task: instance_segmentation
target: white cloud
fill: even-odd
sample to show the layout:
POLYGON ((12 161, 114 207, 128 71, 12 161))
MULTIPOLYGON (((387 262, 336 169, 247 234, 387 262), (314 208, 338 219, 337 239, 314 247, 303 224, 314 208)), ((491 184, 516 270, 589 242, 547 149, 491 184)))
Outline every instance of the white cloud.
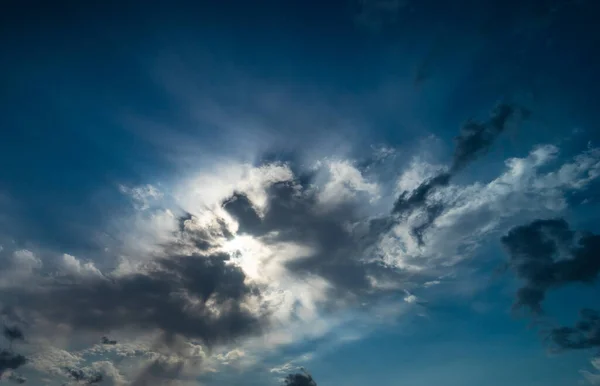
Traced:
POLYGON ((95 266, 92 262, 87 262, 82 264, 81 261, 74 256, 67 254, 63 254, 61 260, 61 267, 64 273, 76 276, 102 276, 102 274, 95 266))
POLYGON ((444 165, 432 164, 423 160, 422 158, 417 156, 413 158, 409 166, 401 175, 397 182, 396 190, 396 194, 399 194, 405 191, 412 191, 425 181, 437 175, 442 172, 447 171, 447 169, 444 165))
POLYGON ((43 263, 31 250, 24 249, 14 251, 11 255, 7 256, 6 261, 1 262, 4 266, 0 274, 0 288, 2 287, 19 286, 25 284, 30 277, 31 277, 43 267, 43 263))
POLYGON ((365 193, 370 200, 376 200, 379 195, 380 189, 377 183, 367 181, 362 174, 350 161, 334 160, 328 160, 323 163, 327 174, 326 179, 319 190, 318 197, 321 204, 325 207, 335 206, 343 202, 353 199, 360 193, 365 193))
POLYGON ((213 210, 218 210, 222 200, 230 196, 236 191, 243 191, 259 211, 264 210, 267 200, 266 188, 274 183, 291 180, 294 175, 287 165, 280 163, 274 163, 256 167, 249 164, 233 163, 226 163, 217 166, 210 172, 204 172, 190 178, 175 189, 175 197, 177 201, 185 210, 196 215, 203 213, 208 209, 213 210))
POLYGON ((65 374, 64 369, 68 367, 71 368, 77 367, 84 359, 79 354, 70 352, 59 348, 48 345, 42 345, 35 347, 35 352, 28 357, 28 365, 38 371, 54 375, 64 376, 65 374))
POLYGON ((123 185, 119 185, 119 189, 121 193, 129 195, 132 199, 136 208, 139 210, 145 210, 151 207, 151 203, 162 198, 163 194, 159 189, 154 186, 150 184, 145 184, 147 185, 138 186, 130 188, 123 185))
MULTIPOLYGON (((551 216, 559 214, 567 208, 566 194, 571 191, 585 189, 589 183, 600 175, 600 149, 590 149, 557 167, 551 168, 558 155, 558 148, 550 144, 534 148, 525 158, 511 158, 506 161, 506 170, 496 178, 487 183, 474 183, 470 185, 452 185, 438 189, 429 200, 430 204, 438 203, 443 205, 444 210, 426 234, 424 246, 418 243, 412 232, 413 227, 423 223, 424 213, 418 212, 409 217, 406 222, 397 224, 389 233, 382 237, 379 246, 379 251, 385 262, 393 266, 417 270, 440 265, 451 265, 473 254, 483 239, 494 232, 502 231, 513 224, 544 216, 551 216)), ((423 176, 423 165, 415 164, 416 172, 405 172, 405 175, 423 176)), ((403 183, 405 187, 414 186, 414 182, 423 178, 405 178, 403 183)))

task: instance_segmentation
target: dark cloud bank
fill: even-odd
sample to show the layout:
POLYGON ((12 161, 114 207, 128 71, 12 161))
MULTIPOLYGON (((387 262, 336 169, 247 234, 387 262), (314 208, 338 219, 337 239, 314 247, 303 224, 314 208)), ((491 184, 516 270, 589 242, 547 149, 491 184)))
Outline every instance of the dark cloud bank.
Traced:
MULTIPOLYGON (((572 230, 564 219, 545 219, 534 221, 526 225, 516 227, 509 231, 501 240, 509 256, 509 267, 521 281, 522 285, 517 291, 515 307, 528 309, 535 316, 543 313, 542 303, 550 290, 576 283, 592 285, 600 274, 600 236, 586 232, 577 232, 572 230)), ((548 336, 551 343, 558 349, 587 349, 600 347, 600 316, 596 310, 584 309, 580 313, 580 321, 572 327, 562 327, 551 329, 548 336)))

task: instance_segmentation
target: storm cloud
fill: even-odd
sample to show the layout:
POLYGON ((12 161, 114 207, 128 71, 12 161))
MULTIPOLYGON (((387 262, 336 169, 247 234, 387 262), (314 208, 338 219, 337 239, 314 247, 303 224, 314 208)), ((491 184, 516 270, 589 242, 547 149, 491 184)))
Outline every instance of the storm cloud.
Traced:
POLYGON ((509 266, 523 283, 517 293, 515 308, 525 307, 535 314, 542 314, 542 304, 548 290, 574 283, 592 283, 597 277, 600 272, 600 235, 596 235, 585 232, 576 232, 572 230, 564 219, 547 219, 534 221, 526 225, 515 227, 500 239, 509 256, 509 266))

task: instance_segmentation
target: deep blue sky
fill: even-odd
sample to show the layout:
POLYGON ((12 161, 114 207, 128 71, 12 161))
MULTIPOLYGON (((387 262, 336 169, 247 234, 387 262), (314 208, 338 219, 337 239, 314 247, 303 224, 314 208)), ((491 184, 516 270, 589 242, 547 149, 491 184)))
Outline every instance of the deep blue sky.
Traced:
MULTIPOLYGON (((455 138, 466 119, 485 119, 500 100, 521 105, 532 111, 532 118, 505 131, 484 156, 452 179, 458 188, 486 185, 506 171, 505 159, 526 157, 537 145, 550 144, 561 150, 555 164, 540 166, 538 174, 550 172, 597 145, 600 139, 597 86, 600 82, 600 30, 597 26, 600 4, 592 0, 460 1, 365 0, 361 1, 225 1, 127 3, 117 4, 78 2, 8 2, 0 17, 0 103, 0 253, 30 250, 48 267, 54 267, 50 257, 66 253, 93 263, 107 275, 120 258, 146 242, 136 231, 152 221, 144 210, 168 209, 177 215, 194 211, 199 196, 186 195, 195 177, 213 173, 235 179, 221 168, 242 162, 256 166, 263 159, 289 161, 296 171, 317 160, 345 159, 357 166, 372 158, 374 148, 394 149, 393 162, 361 172, 377 180, 385 199, 375 206, 378 215, 389 210, 397 181, 415 159, 438 165, 450 165, 455 138), (164 193, 159 204, 149 209, 131 206, 132 188, 149 184, 164 193)), ((499 238, 512 227, 538 218, 565 217, 573 229, 598 232, 598 184, 592 171, 584 185, 560 190, 565 206, 536 213, 525 200, 543 194, 531 187, 516 186, 522 197, 498 202, 517 210, 484 241, 478 240, 478 249, 446 273, 456 275, 441 289, 413 283, 385 301, 404 303, 404 290, 414 292, 424 305, 384 323, 360 327, 364 316, 354 316, 349 306, 347 321, 311 338, 299 337, 256 360, 259 364, 197 375, 210 384, 273 384, 278 374, 268 370, 285 362, 308 367, 319 385, 528 385, 563 386, 579 384, 594 352, 583 350, 549 355, 541 327, 531 327, 531 318, 510 313, 518 283, 511 274, 495 274, 507 259, 499 238), (357 339, 340 339, 335 329, 368 331, 357 339), (305 353, 314 353, 310 360, 295 360, 305 353)), ((597 306, 598 286, 575 286, 554 291, 546 300, 550 323, 572 324, 580 308, 597 306)), ((22 370, 34 384, 43 377, 64 383, 65 374, 51 372, 32 360, 22 370)), ((448 264, 436 261, 426 266, 442 278, 448 264)), ((74 340, 59 347, 68 351, 82 342, 74 340)), ((592 160, 580 168, 583 174, 596 167, 592 160)), ((471 236, 474 228, 465 228, 465 239, 471 236)))

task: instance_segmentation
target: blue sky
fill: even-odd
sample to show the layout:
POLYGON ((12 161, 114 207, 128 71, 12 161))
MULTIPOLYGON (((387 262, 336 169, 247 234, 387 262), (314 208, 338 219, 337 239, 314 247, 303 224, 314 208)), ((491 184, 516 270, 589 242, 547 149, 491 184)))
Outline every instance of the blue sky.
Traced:
POLYGON ((599 384, 600 319, 593 313, 588 330, 577 324, 583 309, 597 309, 600 142, 595 84, 599 81, 597 4, 590 0, 456 2, 397 0, 289 1, 158 2, 142 6, 133 2, 117 6, 70 3, 9 6, 1 19, 3 49, 0 128, 0 303, 4 326, 22 332, 24 339, 4 331, 0 379, 37 385, 91 384, 124 385, 311 385, 305 367, 318 385, 547 385, 599 384))

